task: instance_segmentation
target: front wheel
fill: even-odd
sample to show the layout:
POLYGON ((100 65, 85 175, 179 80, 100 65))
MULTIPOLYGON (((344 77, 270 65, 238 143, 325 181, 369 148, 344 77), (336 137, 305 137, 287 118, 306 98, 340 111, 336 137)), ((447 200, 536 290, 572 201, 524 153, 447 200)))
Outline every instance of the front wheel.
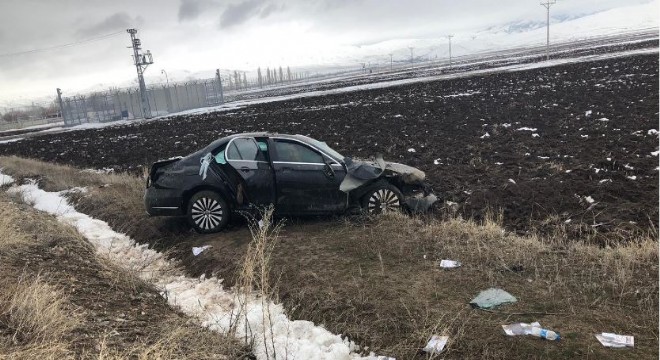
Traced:
POLYGON ((389 212, 400 211, 402 208, 403 200, 403 196, 399 189, 388 183, 377 183, 373 188, 368 191, 363 198, 362 203, 363 208, 371 215, 375 215, 389 212))
POLYGON ((191 226, 199 233, 213 233, 222 230, 228 223, 230 214, 227 202, 217 193, 210 191, 202 191, 195 194, 190 200, 188 204, 187 219, 191 226))

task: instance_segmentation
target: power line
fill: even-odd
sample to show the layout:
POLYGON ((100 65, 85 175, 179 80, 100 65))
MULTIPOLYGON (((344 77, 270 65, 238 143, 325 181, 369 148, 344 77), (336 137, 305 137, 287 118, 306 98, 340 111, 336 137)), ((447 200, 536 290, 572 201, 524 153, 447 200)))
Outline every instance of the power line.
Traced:
POLYGON ((74 42, 70 43, 64 44, 43 48, 29 50, 11 53, 0 54, 0 57, 5 57, 22 55, 34 53, 42 52, 64 48, 72 47, 88 43, 105 39, 124 33, 120 31, 96 37, 74 42))

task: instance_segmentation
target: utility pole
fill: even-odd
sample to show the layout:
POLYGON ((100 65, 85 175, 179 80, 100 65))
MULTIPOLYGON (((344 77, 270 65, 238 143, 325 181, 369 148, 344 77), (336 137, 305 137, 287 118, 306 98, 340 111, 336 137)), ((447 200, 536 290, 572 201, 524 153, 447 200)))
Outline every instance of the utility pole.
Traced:
POLYGON ((58 103, 60 108, 61 116, 66 126, 67 124, 68 126, 67 120, 66 113, 65 115, 65 110, 62 99, 62 93, 60 88, 58 88, 56 89, 57 93, 58 103))
POLYGON ((549 60, 549 55, 550 33, 550 7, 556 3, 556 0, 544 0, 546 1, 540 3, 540 5, 544 6, 546 8, 547 14, 547 22, 547 33, 546 52, 546 60, 549 60))
POLYGON ((452 61, 451 44, 451 38, 455 35, 447 35, 449 46, 449 65, 450 69, 452 65, 452 61))
POLYGON ((220 103, 223 104, 224 102, 223 89, 222 80, 221 78, 219 69, 216 69, 216 78, 218 89, 219 87, 220 103))
POLYGON ((127 31, 130 35, 133 52, 134 63, 137 71, 140 95, 142 107, 143 117, 148 120, 151 116, 150 106, 148 102, 143 74, 149 64, 153 64, 152 55, 148 49, 145 54, 141 53, 141 41, 136 37, 137 29, 127 29, 127 31))
POLYGON ((415 63, 414 62, 413 51, 414 47, 409 47, 411 55, 411 64, 415 63))
POLYGON ((392 72, 393 66, 393 54, 391 53, 389 54, 390 58, 390 69, 392 72))

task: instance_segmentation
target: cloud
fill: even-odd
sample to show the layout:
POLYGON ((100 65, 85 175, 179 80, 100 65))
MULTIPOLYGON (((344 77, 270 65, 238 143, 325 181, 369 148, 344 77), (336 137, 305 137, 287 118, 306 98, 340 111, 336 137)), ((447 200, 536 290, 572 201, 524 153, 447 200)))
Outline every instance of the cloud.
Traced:
POLYGON ((96 35, 100 35, 115 31, 119 31, 135 27, 143 23, 143 18, 139 16, 132 18, 127 12, 118 12, 111 15, 98 23, 81 28, 76 33, 76 37, 83 38, 96 35))
POLYGON ((265 11, 267 17, 267 15, 274 10, 270 5, 266 5, 266 0, 249 0, 234 4, 229 5, 220 17, 220 29, 229 28, 244 23, 254 16, 261 16, 265 11))
POLYGON ((200 15, 202 8, 202 1, 198 0, 181 0, 178 13, 178 18, 180 22, 188 20, 195 20, 200 15))

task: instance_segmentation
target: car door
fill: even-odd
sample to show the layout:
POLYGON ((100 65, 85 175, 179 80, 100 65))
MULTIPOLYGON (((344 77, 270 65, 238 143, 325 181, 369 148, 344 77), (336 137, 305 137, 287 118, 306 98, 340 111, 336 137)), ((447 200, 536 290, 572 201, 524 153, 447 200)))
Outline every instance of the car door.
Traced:
POLYGON ((277 199, 276 206, 279 213, 294 214, 313 214, 334 213, 344 211, 347 205, 347 195, 339 190, 339 186, 346 174, 343 166, 309 145, 296 140, 279 138, 270 138, 271 154, 277 192, 277 199))
POLYGON ((261 149, 254 138, 250 137, 236 137, 228 143, 225 151, 225 155, 227 163, 232 166, 244 181, 245 191, 248 203, 258 206, 266 206, 271 204, 275 204, 275 194, 273 170, 268 160, 268 153, 267 149, 261 149))

